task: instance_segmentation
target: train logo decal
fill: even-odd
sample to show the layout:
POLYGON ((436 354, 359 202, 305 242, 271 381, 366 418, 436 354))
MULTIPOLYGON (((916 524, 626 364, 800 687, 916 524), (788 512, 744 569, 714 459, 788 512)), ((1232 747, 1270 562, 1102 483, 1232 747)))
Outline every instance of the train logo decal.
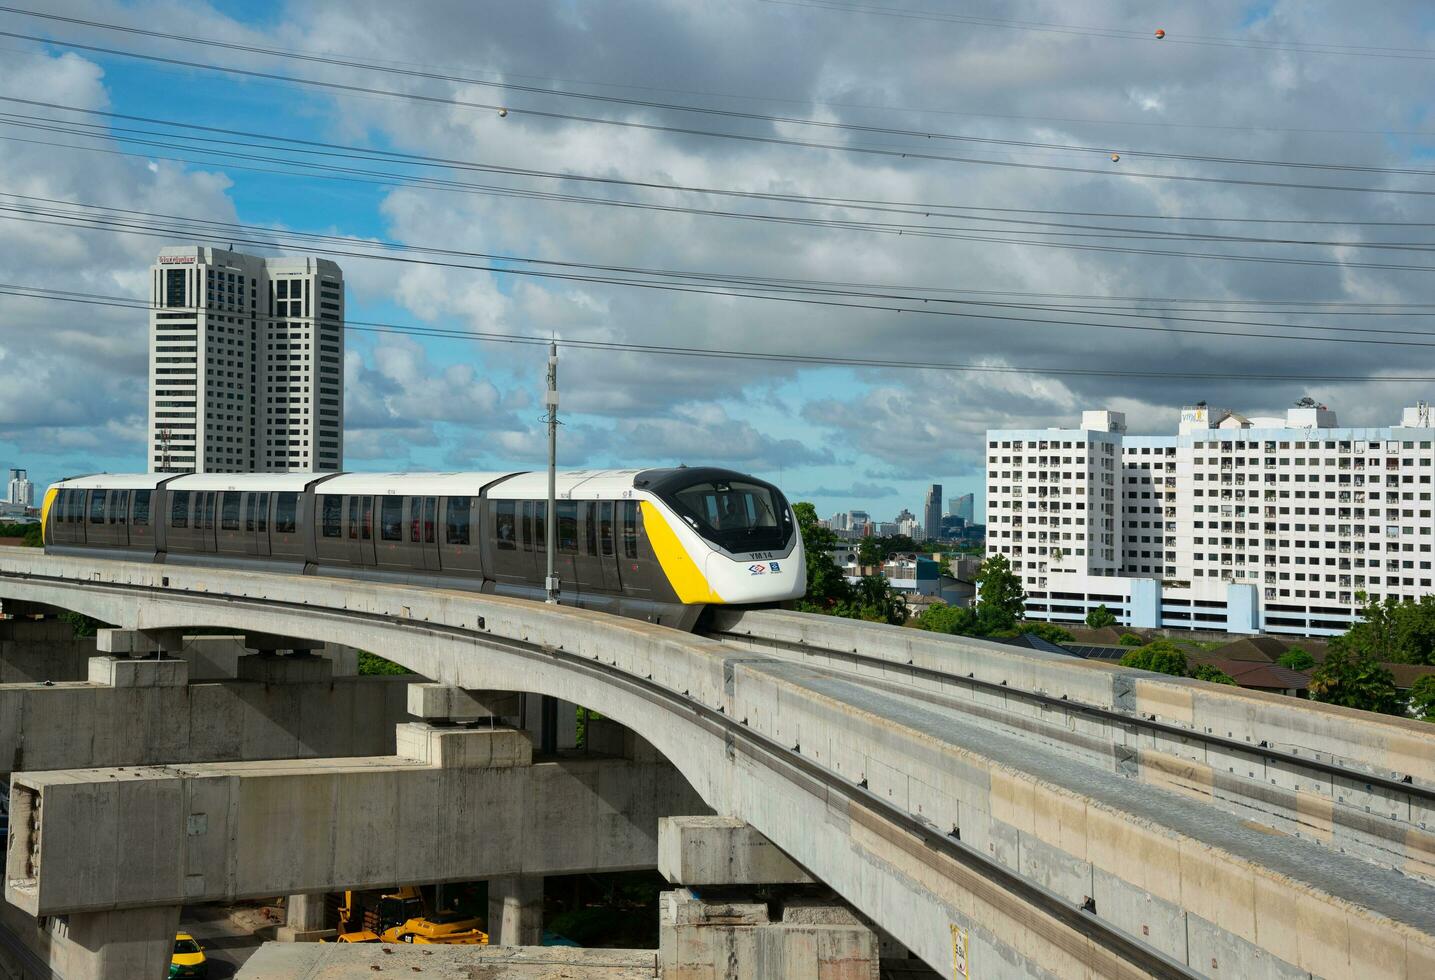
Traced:
POLYGON ((773 573, 780 573, 780 564, 775 561, 768 563, 769 570, 773 573))
POLYGON ((754 576, 765 574, 767 570, 767 566, 761 563, 756 563, 748 566, 749 573, 754 576))

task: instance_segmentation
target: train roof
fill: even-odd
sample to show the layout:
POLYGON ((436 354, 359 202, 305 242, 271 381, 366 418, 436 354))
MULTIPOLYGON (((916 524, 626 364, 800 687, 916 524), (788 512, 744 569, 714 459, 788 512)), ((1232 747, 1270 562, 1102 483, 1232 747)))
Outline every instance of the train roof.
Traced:
MULTIPOLYGON (((619 491, 634 489, 633 481, 640 469, 621 470, 574 470, 557 472, 555 477, 556 491, 561 498, 596 499, 601 497, 616 496, 619 491)), ((486 495, 493 499, 547 499, 547 474, 545 470, 514 475, 490 488, 486 495)))
POLYGON ((323 483, 315 492, 326 494, 343 494, 476 496, 485 488, 498 481, 515 476, 512 471, 492 472, 435 472, 343 473, 323 483))
POLYGON ((217 473, 191 474, 178 477, 166 485, 169 490, 194 491, 223 491, 228 490, 270 492, 301 491, 314 482, 335 475, 331 472, 292 472, 288 473, 217 473))
POLYGON ((64 479, 56 482, 51 487, 65 489, 154 489, 167 479, 171 478, 170 474, 149 473, 143 474, 112 474, 102 473, 64 479))

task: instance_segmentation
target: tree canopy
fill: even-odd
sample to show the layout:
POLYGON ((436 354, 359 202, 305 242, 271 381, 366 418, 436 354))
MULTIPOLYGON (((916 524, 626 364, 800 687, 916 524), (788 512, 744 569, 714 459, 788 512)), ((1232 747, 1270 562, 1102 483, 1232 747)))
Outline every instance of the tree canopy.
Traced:
POLYGON ((1008 559, 1002 555, 993 555, 985 560, 975 578, 979 590, 976 603, 977 616, 983 635, 1014 629, 1024 616, 1026 595, 1019 578, 1012 570, 1008 559))
POLYGON ((1419 718, 1428 722, 1435 722, 1435 675, 1427 675, 1417 679, 1411 687, 1410 706, 1411 711, 1419 718))
POLYGON ((1298 646, 1293 646, 1281 655, 1277 662, 1280 666, 1294 670, 1303 671, 1311 669, 1315 664, 1314 656, 1298 646))
POLYGON ((1187 676, 1189 668, 1186 653, 1169 640, 1160 639, 1132 650, 1123 656, 1119 664, 1123 666, 1146 670, 1177 676, 1187 676))
POLYGON ((1092 629, 1098 629, 1117 625, 1117 618, 1105 604, 1100 604, 1088 612, 1085 621, 1087 626, 1092 629))
POLYGON ((1348 634, 1332 639, 1325 661, 1312 673, 1309 689, 1310 697, 1315 701, 1389 714, 1402 714, 1405 706, 1396 688, 1393 675, 1377 659, 1369 648, 1351 640, 1348 634))
POLYGON ((1435 596, 1425 595, 1415 602, 1403 602, 1389 595, 1382 602, 1371 601, 1363 591, 1357 597, 1363 604, 1360 620, 1349 629, 1343 637, 1352 650, 1380 662, 1435 665, 1435 596))

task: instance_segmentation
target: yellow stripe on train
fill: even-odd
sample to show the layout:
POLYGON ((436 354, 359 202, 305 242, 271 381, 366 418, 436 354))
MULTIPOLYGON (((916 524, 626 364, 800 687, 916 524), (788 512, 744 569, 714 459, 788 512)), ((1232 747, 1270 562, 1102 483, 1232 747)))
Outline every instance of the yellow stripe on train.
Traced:
POLYGON ((645 529, 658 561, 680 602, 686 604, 718 604, 726 602, 711 586, 659 509, 651 501, 642 500, 641 505, 645 529))
POLYGON ((43 500, 41 517, 42 539, 42 545, 46 543, 45 537, 48 524, 48 517, 53 503, 57 498, 59 490, 53 487, 47 490, 43 500))

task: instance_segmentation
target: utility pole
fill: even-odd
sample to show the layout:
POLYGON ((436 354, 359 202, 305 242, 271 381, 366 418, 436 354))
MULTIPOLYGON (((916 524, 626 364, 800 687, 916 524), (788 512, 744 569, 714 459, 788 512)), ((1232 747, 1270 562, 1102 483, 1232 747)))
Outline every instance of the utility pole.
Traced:
POLYGON ((548 360, 545 402, 547 409, 548 453, 548 486, 546 546, 546 603, 553 604, 559 603, 560 583, 555 570, 556 544, 556 441, 559 399, 557 383, 558 356, 556 342, 551 342, 548 360))
MULTIPOLYGON (((556 439, 559 399, 557 387, 558 354, 556 343, 551 341, 547 366, 547 389, 545 395, 548 435, 548 487, 546 545, 546 604, 559 604, 560 582, 555 569, 557 525, 556 508, 556 439)), ((539 749, 542 755, 551 756, 557 753, 557 734, 558 704, 556 697, 545 695, 540 698, 539 749)))

